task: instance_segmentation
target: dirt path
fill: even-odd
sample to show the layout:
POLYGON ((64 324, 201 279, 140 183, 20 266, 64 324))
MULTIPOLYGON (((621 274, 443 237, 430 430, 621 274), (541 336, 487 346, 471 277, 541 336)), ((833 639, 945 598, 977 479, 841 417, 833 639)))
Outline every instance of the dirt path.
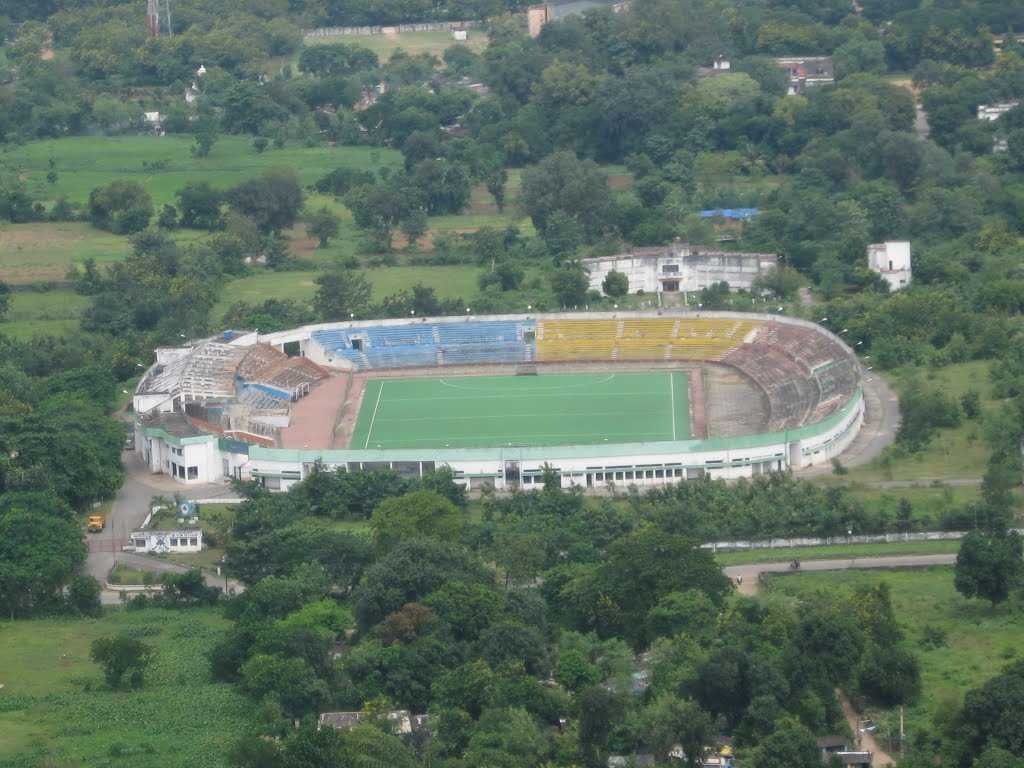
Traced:
MULTIPOLYGON (((916 555, 841 559, 802 562, 800 572, 811 571, 828 571, 869 568, 924 567, 955 564, 956 554, 916 555)), ((894 765, 896 761, 881 748, 872 733, 859 733, 860 716, 844 693, 837 689, 836 694, 845 718, 857 740, 857 749, 872 752, 872 768, 894 765)), ((726 567, 722 571, 734 581, 740 594, 753 597, 759 590, 761 573, 788 573, 790 564, 775 562, 726 567)))
POLYGON ((878 745, 872 733, 862 733, 858 730, 860 722, 859 715, 844 693, 837 688, 835 693, 843 711, 844 716, 857 741, 858 750, 872 752, 872 768, 879 768, 894 765, 896 761, 878 745))
MULTIPOLYGON (((898 568, 919 568, 955 564, 957 555, 952 553, 929 555, 901 555, 827 559, 801 561, 800 573, 857 569, 898 568)), ((765 573, 785 574, 792 573, 789 562, 781 561, 730 566, 723 568, 723 573, 735 582, 739 593, 748 596, 756 595, 759 591, 761 575, 765 573)))

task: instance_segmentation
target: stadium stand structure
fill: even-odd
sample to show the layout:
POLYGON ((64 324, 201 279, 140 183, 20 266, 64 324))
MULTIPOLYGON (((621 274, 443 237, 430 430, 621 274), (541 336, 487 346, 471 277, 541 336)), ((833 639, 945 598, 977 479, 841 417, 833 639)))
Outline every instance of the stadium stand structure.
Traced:
POLYGON ((490 364, 527 362, 533 359, 533 345, 526 340, 533 327, 533 323, 498 321, 422 324, 412 326, 370 327, 342 330, 313 331, 312 338, 323 350, 330 362, 339 359, 347 360, 358 370, 386 368, 425 367, 440 365, 485 363, 490 364))
POLYGON ((650 484, 706 474, 731 478, 815 463, 838 455, 855 436, 863 417, 859 361, 841 339, 810 322, 776 316, 726 312, 633 312, 370 321, 325 324, 269 334, 230 332, 184 347, 157 350, 157 361, 136 388, 137 448, 154 469, 188 481, 208 481, 224 476, 255 478, 285 488, 323 461, 332 466, 385 466, 423 472, 441 462, 450 465, 466 486, 483 477, 496 487, 512 487, 546 461, 565 470, 564 484, 639 481, 650 484), (715 363, 737 371, 765 396, 768 431, 755 435, 621 446, 511 447, 506 449, 334 450, 297 451, 280 443, 297 403, 325 378, 399 369, 508 364, 516 371, 541 371, 544 364, 647 362, 661 365, 715 363), (595 470, 598 457, 625 465, 643 456, 656 464, 671 459, 686 470, 595 470), (191 444, 207 446, 203 455, 191 444), (210 438, 225 441, 210 448, 210 438))

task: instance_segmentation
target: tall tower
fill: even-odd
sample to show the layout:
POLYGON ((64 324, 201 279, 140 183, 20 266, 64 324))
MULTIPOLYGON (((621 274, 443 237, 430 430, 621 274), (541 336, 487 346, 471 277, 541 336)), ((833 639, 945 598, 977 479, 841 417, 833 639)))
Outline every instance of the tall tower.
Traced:
POLYGON ((168 36, 173 36, 173 28, 171 12, 171 0, 147 0, 147 9, 146 18, 147 28, 150 36, 155 38, 160 37, 162 28, 168 36))
POLYGON ((146 18, 147 26, 150 36, 156 38, 160 36, 160 17, 159 0, 147 0, 147 11, 146 18))

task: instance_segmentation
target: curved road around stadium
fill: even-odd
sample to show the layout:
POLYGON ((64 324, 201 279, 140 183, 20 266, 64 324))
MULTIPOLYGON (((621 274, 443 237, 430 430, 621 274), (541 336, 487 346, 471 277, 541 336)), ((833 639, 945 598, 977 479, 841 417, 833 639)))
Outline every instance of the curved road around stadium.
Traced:
MULTIPOLYGON (((863 391, 865 406, 865 419, 860 431, 848 448, 841 454, 840 459, 845 467, 855 467, 869 463, 880 456, 886 447, 894 442, 901 420, 898 397, 888 383, 880 375, 872 375, 863 381, 863 391)), ((794 476, 806 478, 831 474, 833 469, 831 463, 824 463, 794 472, 794 476)))

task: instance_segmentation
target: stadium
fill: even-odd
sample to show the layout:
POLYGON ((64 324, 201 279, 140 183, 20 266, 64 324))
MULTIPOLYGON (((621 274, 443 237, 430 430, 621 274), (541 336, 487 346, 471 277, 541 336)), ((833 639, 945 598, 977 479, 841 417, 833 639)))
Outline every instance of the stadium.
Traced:
POLYGON ((445 465, 467 489, 526 490, 541 483, 545 469, 556 471, 564 487, 652 486, 704 477, 737 478, 818 465, 840 455, 856 437, 864 419, 861 367, 854 353, 839 337, 813 323, 769 314, 663 311, 433 318, 326 323, 272 333, 230 331, 177 348, 161 348, 135 390, 136 449, 153 472, 167 474, 184 484, 217 482, 229 477, 256 481, 283 491, 316 468, 391 469, 411 477, 445 465))

